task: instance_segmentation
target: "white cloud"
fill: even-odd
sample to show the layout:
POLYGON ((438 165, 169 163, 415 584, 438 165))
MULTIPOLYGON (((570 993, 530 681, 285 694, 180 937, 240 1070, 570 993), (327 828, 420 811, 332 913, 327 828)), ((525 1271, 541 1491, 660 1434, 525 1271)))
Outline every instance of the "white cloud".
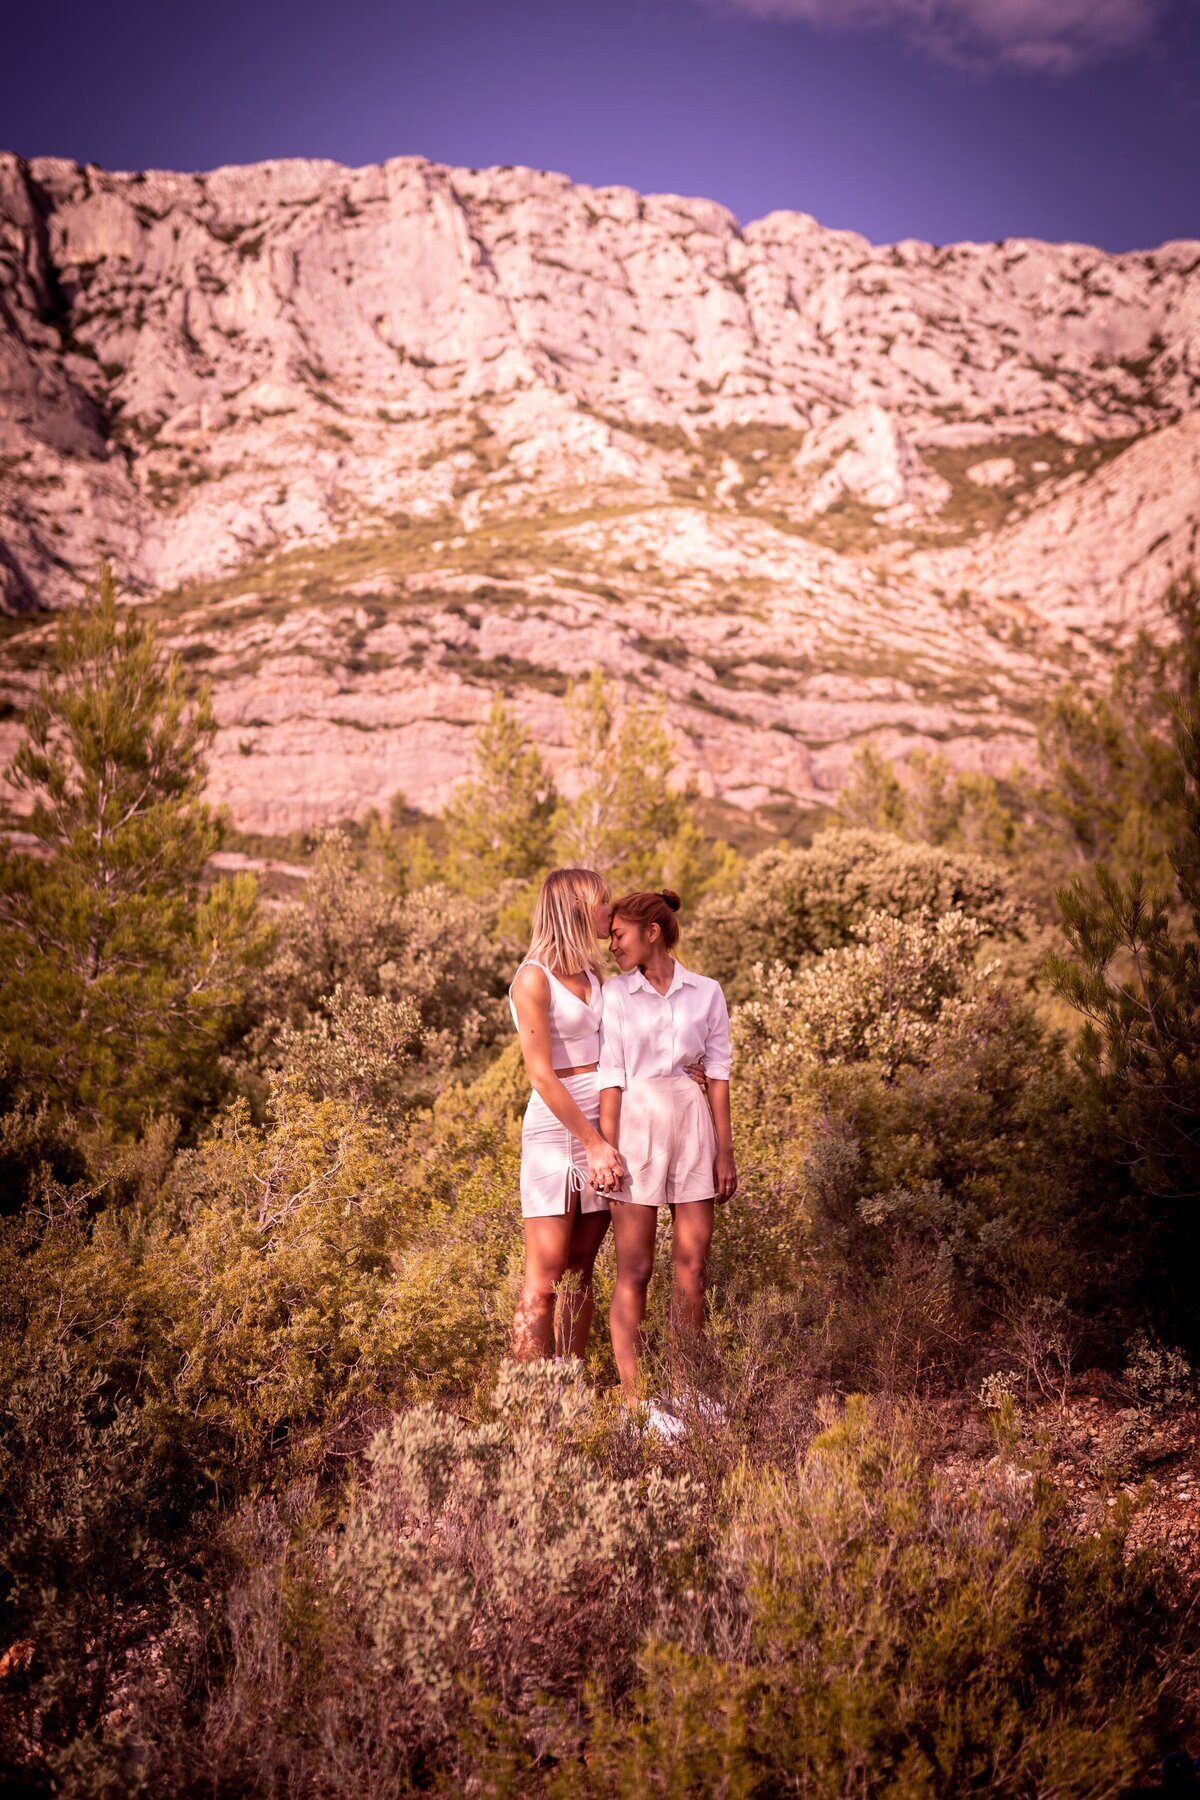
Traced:
POLYGON ((758 18, 792 20, 830 29, 896 28, 923 48, 947 60, 1063 74, 1144 42, 1153 34, 1164 0, 729 0, 736 11, 758 18))

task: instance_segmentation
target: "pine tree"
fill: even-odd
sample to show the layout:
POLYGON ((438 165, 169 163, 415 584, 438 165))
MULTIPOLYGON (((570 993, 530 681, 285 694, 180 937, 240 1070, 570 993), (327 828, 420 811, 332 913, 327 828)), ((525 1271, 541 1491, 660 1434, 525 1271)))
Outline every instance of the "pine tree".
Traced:
POLYGON ((835 820, 846 827, 861 827, 905 835, 906 817, 905 790, 896 773, 894 765, 868 741, 861 744, 851 765, 848 777, 838 795, 835 820))
POLYGON ((148 1111, 186 1111, 213 1078, 216 1050, 239 995, 240 978, 260 943, 254 882, 246 876, 202 892, 202 872, 218 841, 219 825, 202 798, 206 752, 215 728, 208 691, 189 698, 179 658, 164 654, 152 624, 133 609, 118 609, 112 573, 106 564, 96 600, 60 623, 52 673, 42 681, 25 719, 26 737, 8 776, 33 802, 28 824, 38 852, 0 854, 0 949, 8 972, 0 1004, 0 1026, 22 1086, 93 1122, 131 1130, 148 1111))
POLYGON ((691 794, 672 785, 674 754, 660 710, 632 703, 621 704, 611 682, 596 668, 587 681, 571 685, 568 695, 573 747, 581 782, 574 800, 561 802, 555 825, 554 853, 558 863, 596 868, 606 874, 615 891, 654 886, 670 878, 693 896, 701 878, 703 839, 691 815, 691 794))
POLYGON ((1172 636, 1160 642, 1141 631, 1115 663, 1108 692, 1101 694, 1069 683, 1050 701, 1038 731, 1039 762, 1046 778, 1029 787, 1025 796, 1032 820, 1044 839, 1044 851, 1062 872, 1098 860, 1127 874, 1138 869, 1158 883, 1171 883, 1170 849, 1186 822, 1180 808, 1179 764, 1172 738, 1173 700, 1179 695, 1187 705, 1200 705, 1200 589, 1192 576, 1172 584, 1162 603, 1175 628, 1172 636))
POLYGON ((528 882, 540 876, 549 864, 557 793, 536 747, 503 698, 498 695, 475 737, 473 774, 458 787, 443 815, 447 848, 444 877, 463 894, 482 894, 509 880, 528 882))
POLYGON ((1138 1238, 1146 1277, 1159 1289, 1165 1318, 1198 1341, 1194 1288, 1200 1248, 1200 710, 1183 700, 1175 706, 1174 742, 1177 766, 1171 785, 1184 827, 1170 855, 1174 894, 1151 885, 1139 870, 1123 877, 1105 864, 1057 891, 1071 956, 1049 958, 1053 985, 1087 1018, 1076 1052, 1105 1140, 1132 1175, 1130 1222, 1138 1238))
POLYGON ((894 766, 868 742, 856 753, 847 781, 838 796, 835 817, 840 824, 890 832, 908 840, 995 857, 1010 857, 1016 849, 1016 820, 1001 799, 997 782, 989 774, 955 771, 944 754, 917 749, 905 761, 902 780, 894 766))

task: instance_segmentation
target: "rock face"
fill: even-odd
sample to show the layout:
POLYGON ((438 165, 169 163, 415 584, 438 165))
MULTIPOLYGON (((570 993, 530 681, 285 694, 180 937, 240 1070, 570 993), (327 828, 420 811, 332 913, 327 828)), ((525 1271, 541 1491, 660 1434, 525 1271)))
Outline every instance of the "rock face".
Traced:
MULTIPOLYGON (((211 787, 247 827, 277 831, 382 805, 398 789, 419 806, 439 805, 468 765, 471 727, 501 685, 571 782, 562 700, 567 679, 598 661, 634 690, 661 696, 684 762, 708 792, 758 812, 830 798, 863 735, 893 754, 937 742, 961 765, 1003 770, 1029 747, 1031 706, 1067 666, 1088 667, 1139 624, 1156 625, 1166 583, 1200 558, 1200 243, 1113 257, 1081 245, 876 245, 798 214, 773 214, 744 228, 715 203, 586 187, 527 169, 456 170, 408 157, 361 170, 296 160, 196 174, 127 173, 0 155, 0 609, 19 614, 77 601, 108 555, 126 592, 159 606, 181 651, 213 678, 221 726, 211 787)), ((11 747, 28 675, 12 668, 0 753, 11 747)), ((27 670, 44 627, 31 622, 20 665, 27 670)))

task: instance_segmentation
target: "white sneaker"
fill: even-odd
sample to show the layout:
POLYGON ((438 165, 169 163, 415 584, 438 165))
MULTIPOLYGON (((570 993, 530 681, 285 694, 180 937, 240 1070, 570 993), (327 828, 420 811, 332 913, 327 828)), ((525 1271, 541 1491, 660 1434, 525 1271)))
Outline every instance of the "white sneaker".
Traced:
POLYGON ((679 1437, 685 1429, 683 1421, 661 1404, 655 1401, 650 1401, 646 1405, 648 1428, 654 1431, 666 1441, 671 1441, 679 1437))
POLYGON ((690 1414, 696 1416, 703 1424, 711 1426, 727 1423, 727 1410, 721 1402, 696 1391, 689 1391, 683 1395, 670 1397, 669 1405, 686 1416, 690 1414))

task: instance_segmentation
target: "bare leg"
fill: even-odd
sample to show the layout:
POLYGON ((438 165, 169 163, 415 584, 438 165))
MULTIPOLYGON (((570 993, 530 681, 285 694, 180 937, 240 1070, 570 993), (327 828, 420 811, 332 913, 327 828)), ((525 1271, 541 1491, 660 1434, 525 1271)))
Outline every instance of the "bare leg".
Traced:
POLYGON ((609 1214, 604 1212, 584 1213, 576 1211, 565 1271, 575 1279, 564 1284, 556 1327, 556 1350, 559 1355, 583 1356, 587 1343, 594 1309, 593 1272, 595 1259, 609 1226, 609 1214))
POLYGON ((527 1361, 551 1355, 554 1347, 554 1319, 557 1290, 568 1264, 574 1223, 573 1212, 563 1214, 523 1219, 525 1262, 523 1289, 514 1320, 513 1353, 518 1360, 527 1361))
POLYGON ((672 1241, 673 1278, 672 1327, 677 1336, 684 1340, 701 1334, 704 1326, 707 1267, 715 1221, 715 1203, 710 1200, 690 1202, 671 1207, 673 1224, 672 1241))
POLYGON ((643 1344, 643 1323, 645 1318, 648 1288, 653 1269, 658 1208, 629 1202, 613 1201, 612 1218, 616 1256, 616 1277, 610 1317, 610 1327, 613 1349, 624 1395, 629 1402, 640 1399, 639 1363, 643 1344))

